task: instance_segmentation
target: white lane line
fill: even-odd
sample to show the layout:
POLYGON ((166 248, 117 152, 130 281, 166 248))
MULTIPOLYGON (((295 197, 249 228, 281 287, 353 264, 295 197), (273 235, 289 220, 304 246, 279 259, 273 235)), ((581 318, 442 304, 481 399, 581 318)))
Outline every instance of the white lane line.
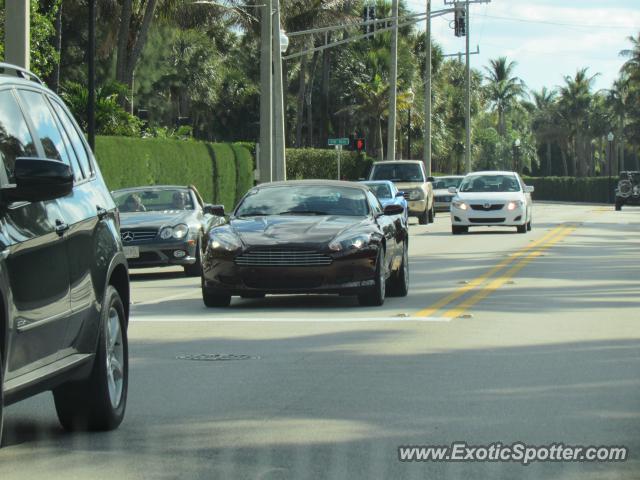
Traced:
POLYGON ((132 302, 130 306, 135 307, 147 305, 153 305, 172 300, 190 296, 199 294, 198 292, 191 290, 193 291, 185 292, 169 296, 164 296, 164 297, 152 300, 140 302, 132 302))
POLYGON ((358 317, 346 318, 324 317, 306 318, 284 317, 265 317, 261 318, 241 317, 217 317, 195 318, 191 316, 186 316, 162 317, 152 316, 139 318, 133 313, 129 322, 140 323, 144 323, 199 322, 209 323, 232 322, 280 323, 283 322, 308 323, 335 323, 364 322, 433 322, 444 323, 449 322, 453 319, 444 317, 358 317))

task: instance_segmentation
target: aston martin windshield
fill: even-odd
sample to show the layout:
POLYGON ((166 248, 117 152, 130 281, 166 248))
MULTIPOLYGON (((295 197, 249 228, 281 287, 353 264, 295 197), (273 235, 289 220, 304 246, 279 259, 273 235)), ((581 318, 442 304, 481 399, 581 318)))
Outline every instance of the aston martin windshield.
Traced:
POLYGON ((511 175, 473 175, 465 177, 460 186, 459 191, 467 193, 476 192, 487 192, 491 193, 500 192, 517 192, 521 191, 520 186, 516 178, 511 175))
POLYGON ((193 202, 187 189, 155 189, 152 188, 143 190, 127 190, 117 191, 112 194, 121 213, 140 212, 161 211, 194 210, 193 202))
POLYGON ((367 199, 363 191, 355 188, 313 185, 284 186, 280 186, 255 189, 248 193, 238 207, 235 214, 239 217, 254 216, 285 215, 329 215, 352 216, 366 216, 369 211, 367 199))

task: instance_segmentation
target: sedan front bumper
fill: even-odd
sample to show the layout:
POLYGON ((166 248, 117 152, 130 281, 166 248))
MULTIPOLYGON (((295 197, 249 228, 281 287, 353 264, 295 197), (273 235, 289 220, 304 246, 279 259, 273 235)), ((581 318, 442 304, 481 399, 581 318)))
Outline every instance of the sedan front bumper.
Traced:
POLYGON ((374 285, 377 252, 374 248, 341 257, 333 257, 329 265, 307 266, 266 265, 262 266, 250 265, 240 265, 235 255, 206 254, 203 263, 204 286, 215 290, 217 294, 242 295, 253 293, 284 294, 311 293, 357 295, 374 285))
POLYGON ((130 268, 148 268, 152 267, 176 265, 182 266, 195 264, 197 260, 196 255, 197 242, 193 239, 179 242, 161 242, 147 243, 123 244, 125 253, 130 268))
POLYGON ((457 208, 452 205, 451 210, 451 216, 452 224, 456 226, 464 226, 468 227, 479 226, 523 226, 526 222, 526 216, 525 209, 522 207, 510 211, 505 208, 493 211, 478 211, 470 209, 464 210, 457 208))

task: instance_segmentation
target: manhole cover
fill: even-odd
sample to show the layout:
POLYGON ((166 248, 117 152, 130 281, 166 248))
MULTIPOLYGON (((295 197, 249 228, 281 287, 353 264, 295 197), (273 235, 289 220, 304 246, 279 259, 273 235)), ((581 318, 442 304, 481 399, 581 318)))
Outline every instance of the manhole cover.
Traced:
POLYGON ((259 357, 241 354, 184 354, 176 357, 176 359, 181 360, 204 361, 220 361, 243 360, 258 359, 259 357))

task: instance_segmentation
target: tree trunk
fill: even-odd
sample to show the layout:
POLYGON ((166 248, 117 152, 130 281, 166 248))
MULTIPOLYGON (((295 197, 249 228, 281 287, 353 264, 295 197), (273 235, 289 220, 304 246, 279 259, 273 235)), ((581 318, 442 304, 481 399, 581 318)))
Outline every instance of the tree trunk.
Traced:
POLYGON ((121 83, 126 83, 126 69, 129 58, 128 59, 129 36, 132 13, 132 0, 123 0, 120 18, 120 23, 118 37, 116 67, 116 80, 121 83))
POLYGON ((566 155, 565 148, 561 146, 560 148, 561 154, 562 163, 563 171, 563 176, 565 176, 565 177, 569 175, 566 155))
POLYGON ((551 160, 552 150, 552 146, 550 141, 546 141, 546 151, 547 171, 547 175, 550 176, 552 175, 552 165, 551 160))
POLYGON ((140 56, 146 43, 149 30, 154 17, 157 0, 147 0, 143 19, 138 34, 128 59, 126 70, 125 83, 130 89, 133 83, 133 79, 134 71, 137 65, 140 56))
POLYGON ((62 39, 62 2, 60 2, 56 16, 55 21, 55 41, 54 46, 58 54, 58 60, 55 67, 53 77, 52 86, 52 90, 54 90, 57 94, 59 90, 60 78, 61 61, 62 39))
POLYGON ((381 119, 377 119, 378 129, 377 142, 378 158, 379 162, 384 160, 384 154, 383 139, 381 119))
POLYGON ((306 88, 307 55, 303 55, 301 58, 299 76, 299 85, 297 102, 296 129, 296 139, 295 144, 299 149, 302 145, 302 134, 304 118, 304 111, 306 88))
MULTIPOLYGON (((321 97, 322 106, 321 104, 320 136, 319 141, 324 143, 328 137, 329 117, 329 83, 330 79, 331 51, 330 49, 325 49, 322 53, 322 74, 321 97)), ((330 33, 328 36, 328 42, 332 41, 330 33)))

